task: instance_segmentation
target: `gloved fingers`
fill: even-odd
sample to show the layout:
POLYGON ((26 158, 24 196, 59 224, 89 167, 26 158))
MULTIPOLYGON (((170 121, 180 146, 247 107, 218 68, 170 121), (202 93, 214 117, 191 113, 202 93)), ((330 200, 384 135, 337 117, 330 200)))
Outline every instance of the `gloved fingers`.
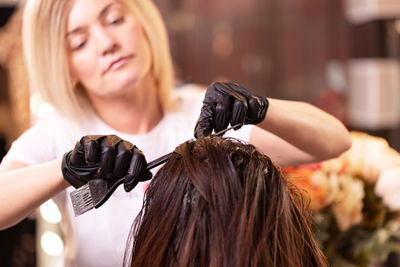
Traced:
POLYGON ((147 163, 144 155, 139 149, 135 147, 132 156, 128 171, 125 177, 124 186, 125 190, 128 192, 132 190, 138 183, 140 180, 141 182, 141 177, 147 177, 149 172, 150 171, 146 169, 147 167, 147 163))
POLYGON ((127 174, 127 177, 137 178, 146 168, 147 167, 147 163, 144 154, 136 147, 134 147, 130 164, 127 174))
POLYGON ((234 98, 240 101, 244 102, 245 105, 247 105, 247 98, 249 94, 249 92, 244 89, 243 89, 232 83, 222 83, 216 82, 214 86, 215 86, 215 91, 225 95, 229 95, 234 98))
POLYGON ((100 136, 93 135, 83 136, 80 142, 83 145, 84 149, 85 157, 85 161, 90 165, 95 163, 99 161, 100 157, 99 156, 99 144, 98 140, 101 140, 101 136, 100 136))
MULTIPOLYGON (((101 178, 111 179, 115 177, 113 177, 113 173, 116 155, 117 154, 116 147, 117 143, 115 138, 110 138, 110 136, 107 136, 101 140, 100 149, 100 164, 98 172, 98 176, 101 178)), ((120 142, 122 139, 118 138, 120 142)))
MULTIPOLYGON (((229 95, 235 99, 231 106, 231 112, 230 117, 231 115, 230 124, 233 126, 239 124, 243 124, 245 120, 248 108, 247 100, 251 95, 247 90, 238 85, 234 83, 220 83, 215 86, 217 90, 229 95)), ((236 130, 240 128, 240 127, 234 129, 236 130)))
POLYGON ((76 166, 85 166, 86 164, 84 148, 82 144, 78 141, 75 146, 73 150, 71 151, 70 162, 72 164, 76 166))
POLYGON ((243 97, 244 98, 243 100, 245 101, 251 98, 252 96, 251 92, 248 91, 248 90, 236 83, 225 83, 226 86, 230 88, 239 95, 243 97))
POLYGON ((226 129, 230 121, 232 126, 233 125, 244 122, 243 112, 247 112, 247 96, 251 94, 243 88, 235 84, 227 83, 215 82, 207 88, 207 90, 200 115, 196 125, 194 134, 196 138, 203 136, 209 136, 212 132, 214 128, 216 132, 226 129), (241 104, 235 103, 238 101, 243 103, 241 104), (236 124, 232 124, 233 121, 236 124))
POLYGON ((231 120, 232 114, 232 104, 235 99, 231 96, 226 94, 217 94, 216 97, 216 102, 215 115, 214 124, 215 132, 218 132, 227 128, 231 120))
MULTIPOLYGON (((232 115, 230 123, 233 126, 240 124, 243 124, 245 120, 247 112, 247 106, 244 102, 236 99, 232 106, 232 115)), ((236 131, 238 129, 242 126, 235 128, 236 131)))
POLYGON ((248 104, 249 102, 249 109, 247 113, 246 123, 250 123, 255 124, 260 123, 264 119, 269 105, 268 100, 262 97, 255 95, 253 97, 249 99, 248 104))
POLYGON ((134 189, 139 182, 143 182, 151 179, 152 178, 152 174, 149 170, 145 169, 145 170, 141 175, 136 178, 129 178, 128 181, 125 178, 124 187, 125 191, 128 192, 129 192, 134 189))
POLYGON ((73 164, 71 163, 72 151, 65 153, 63 156, 61 168, 64 179, 68 181, 70 184, 76 188, 78 188, 84 185, 87 181, 81 176, 83 175, 77 175, 77 174, 74 168, 72 168, 73 164))
POLYGON ((137 179, 132 179, 128 182, 124 182, 124 190, 127 192, 129 192, 134 189, 139 182, 139 180, 137 179))
MULTIPOLYGON (((245 105, 245 118, 244 122, 247 124, 257 124, 261 122, 265 117, 269 104, 267 99, 253 94, 249 91, 243 87, 237 84, 233 83, 226 83, 225 85, 227 86, 237 93, 237 95, 241 95, 245 99, 243 102, 245 105)), ((231 115, 235 117, 235 114, 231 115)), ((238 97, 235 98, 239 99, 238 97)))
POLYGON ((214 127, 215 106, 213 105, 208 105, 204 104, 201 110, 201 112, 198 120, 196 123, 195 130, 194 134, 195 138, 206 136, 210 135, 214 127))
POLYGON ((146 169, 142 175, 140 177, 139 181, 142 182, 147 181, 151 179, 153 175, 152 174, 149 170, 146 169))
POLYGON ((207 136, 211 133, 214 128, 215 124, 214 120, 216 111, 216 106, 217 102, 216 97, 217 92, 215 87, 217 83, 213 83, 207 88, 203 102, 203 105, 201 109, 199 118, 196 123, 194 134, 195 138, 203 136, 207 136))
POLYGON ((132 151, 134 147, 131 143, 126 141, 121 141, 117 146, 117 151, 115 161, 114 172, 113 170, 114 177, 119 178, 123 177, 126 173, 129 167, 132 155, 132 151))

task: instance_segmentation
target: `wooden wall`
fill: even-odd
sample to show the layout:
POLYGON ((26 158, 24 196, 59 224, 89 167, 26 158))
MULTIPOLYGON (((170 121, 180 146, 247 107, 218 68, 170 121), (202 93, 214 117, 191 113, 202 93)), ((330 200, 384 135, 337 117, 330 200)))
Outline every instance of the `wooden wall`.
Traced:
POLYGON ((268 96, 292 99, 312 100, 328 85, 325 78, 326 66, 332 60, 345 61, 349 52, 349 28, 343 16, 341 1, 323 0, 220 0, 216 1, 204 0, 173 0, 167 1, 155 0, 167 22, 173 54, 182 80, 209 84, 214 79, 224 78, 241 83, 256 91, 268 96))

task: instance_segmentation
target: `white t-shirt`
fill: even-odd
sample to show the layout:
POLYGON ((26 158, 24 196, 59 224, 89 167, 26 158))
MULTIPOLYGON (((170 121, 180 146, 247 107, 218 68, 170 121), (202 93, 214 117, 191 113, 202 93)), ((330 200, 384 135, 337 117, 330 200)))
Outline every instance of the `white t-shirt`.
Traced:
MULTIPOLYGON (((186 85, 174 91, 173 95, 178 99, 178 111, 171 113, 166 113, 156 127, 146 134, 138 135, 133 135, 121 133, 111 128, 101 120, 97 119, 82 127, 63 117, 54 111, 41 116, 35 125, 18 138, 13 144, 3 161, 17 161, 32 165, 41 163, 62 157, 65 152, 70 151, 82 136, 92 134, 115 134, 124 139, 129 141, 142 150, 148 162, 174 150, 177 146, 185 141, 193 138, 194 127, 198 118, 204 96, 204 91, 193 85, 186 85)), ((135 189, 128 193, 120 186, 105 204, 98 209, 91 210, 81 216, 75 217, 69 195, 74 188, 70 187, 53 198, 62 213, 62 227, 64 235, 65 247, 64 251, 66 266, 100 267, 105 266, 122 266, 123 257, 130 228, 134 219, 142 207, 144 192, 148 182, 138 184, 135 189)), ((251 126, 245 126, 237 131, 231 131, 225 134, 248 142, 251 126)), ((154 174, 159 168, 152 170, 154 174)))

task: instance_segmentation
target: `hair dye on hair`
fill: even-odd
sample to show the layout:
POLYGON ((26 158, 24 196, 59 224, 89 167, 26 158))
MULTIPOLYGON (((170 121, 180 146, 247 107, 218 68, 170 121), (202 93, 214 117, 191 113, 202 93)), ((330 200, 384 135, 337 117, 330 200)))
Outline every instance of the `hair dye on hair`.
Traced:
POLYGON ((166 163, 153 178, 146 193, 142 210, 135 220, 128 240, 124 263, 125 266, 235 266, 296 266, 327 266, 323 255, 312 235, 310 228, 309 214, 301 205, 302 201, 295 201, 297 190, 285 180, 278 169, 267 156, 257 151, 254 146, 241 143, 235 140, 216 137, 206 137, 184 143, 177 148, 166 163))

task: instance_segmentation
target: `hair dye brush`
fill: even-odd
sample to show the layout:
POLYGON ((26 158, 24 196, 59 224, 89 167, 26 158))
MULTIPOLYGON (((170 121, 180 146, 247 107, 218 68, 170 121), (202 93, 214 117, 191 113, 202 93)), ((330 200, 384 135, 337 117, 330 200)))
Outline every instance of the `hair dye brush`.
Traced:
MULTIPOLYGON (((78 216, 94 208, 98 208, 105 203, 117 188, 120 185, 124 182, 125 177, 118 179, 92 179, 86 184, 71 192, 70 195, 75 215, 78 216)), ((166 162, 171 154, 169 153, 152 161, 147 164, 147 169, 149 170, 162 164, 166 162)), ((242 124, 238 124, 216 133, 214 135, 222 136, 226 132, 237 127, 242 124)))
MULTIPOLYGON (((75 215, 78 216, 94 208, 98 208, 105 203, 117 188, 120 185, 125 181, 125 177, 118 179, 95 179, 91 180, 86 184, 71 192, 70 195, 75 215)), ((169 153, 155 160, 148 163, 146 168, 149 170, 162 164, 166 162, 169 157, 171 153, 169 153)))

